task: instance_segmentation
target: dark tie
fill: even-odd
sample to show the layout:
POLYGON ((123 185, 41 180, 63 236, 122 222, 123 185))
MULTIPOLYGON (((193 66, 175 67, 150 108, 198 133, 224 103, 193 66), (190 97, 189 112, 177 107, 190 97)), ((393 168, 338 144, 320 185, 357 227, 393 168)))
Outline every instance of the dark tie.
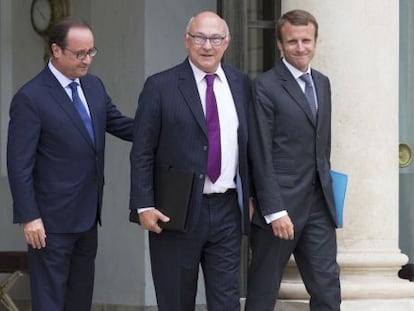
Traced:
POLYGON ((299 77, 305 82, 305 96, 306 98, 312 113, 314 120, 316 120, 317 112, 317 108, 315 100, 315 96, 314 89, 312 84, 310 75, 307 73, 299 77))
POLYGON ((220 131, 220 127, 219 118, 216 100, 213 88, 214 83, 215 75, 211 74, 212 75, 206 75, 205 78, 207 83, 206 96, 206 117, 208 132, 208 139, 209 143, 208 150, 208 154, 207 175, 214 184, 220 175, 221 171, 221 152, 220 131))
POLYGON ((93 143, 95 141, 94 137, 94 133, 91 119, 82 101, 79 96, 77 89, 78 84, 77 82, 73 82, 69 84, 72 92, 72 100, 84 124, 93 143))

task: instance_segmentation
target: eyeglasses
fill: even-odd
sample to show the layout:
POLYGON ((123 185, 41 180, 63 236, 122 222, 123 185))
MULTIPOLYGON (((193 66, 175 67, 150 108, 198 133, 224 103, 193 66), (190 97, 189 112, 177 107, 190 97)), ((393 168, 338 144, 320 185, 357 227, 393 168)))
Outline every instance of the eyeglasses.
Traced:
POLYGON ((188 32, 187 31, 187 35, 191 37, 194 44, 199 45, 204 45, 208 39, 212 46, 217 46, 221 45, 223 41, 227 36, 216 36, 208 37, 201 35, 194 35, 188 32))
POLYGON ((97 54, 98 50, 94 47, 86 51, 72 51, 72 50, 68 48, 64 48, 64 50, 67 50, 71 52, 77 59, 82 60, 86 59, 87 56, 93 57, 97 54))

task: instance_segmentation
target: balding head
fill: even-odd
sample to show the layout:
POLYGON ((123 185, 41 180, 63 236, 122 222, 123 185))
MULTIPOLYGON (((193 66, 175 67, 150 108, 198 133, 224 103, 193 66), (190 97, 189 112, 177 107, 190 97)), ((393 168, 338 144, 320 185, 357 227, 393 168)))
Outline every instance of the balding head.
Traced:
POLYGON ((187 25, 186 32, 184 38, 185 46, 188 52, 190 61, 202 71, 211 73, 216 71, 220 63, 224 53, 229 44, 230 38, 229 30, 226 22, 214 12, 206 11, 199 13, 190 19, 187 25))

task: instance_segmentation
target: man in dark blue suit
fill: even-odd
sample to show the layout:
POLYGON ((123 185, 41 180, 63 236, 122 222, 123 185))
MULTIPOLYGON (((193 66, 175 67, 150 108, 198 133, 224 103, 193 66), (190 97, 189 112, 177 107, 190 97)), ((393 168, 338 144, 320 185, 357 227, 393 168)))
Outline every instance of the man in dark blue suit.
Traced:
POLYGON ((231 67, 221 64, 221 60, 230 40, 229 30, 224 20, 212 12, 200 12, 189 21, 184 38, 189 57, 183 63, 148 78, 140 95, 134 128, 134 140, 131 152, 131 209, 138 209, 141 227, 149 231, 150 257, 159 311, 194 311, 200 263, 204 276, 208 311, 240 311, 238 278, 239 274, 241 234, 248 229, 248 200, 249 190, 247 160, 247 114, 249 99, 249 81, 246 75, 231 67), (162 230, 158 222, 167 222, 169 218, 158 210, 154 200, 154 168, 164 166, 192 172, 195 178, 192 190, 192 200, 184 232, 162 230), (219 120, 217 127, 211 128, 212 92, 214 96, 219 120), (211 133, 216 131, 218 126, 219 134, 213 139, 211 133), (210 167, 219 168, 214 174, 210 167))
POLYGON ((105 131, 125 140, 132 140, 132 119, 122 115, 112 103, 100 79, 86 73, 96 52, 92 31, 87 23, 78 18, 68 18, 59 22, 51 29, 49 39, 51 58, 47 66, 35 77, 21 88, 13 98, 10 109, 7 156, 9 182, 13 198, 14 222, 22 224, 28 249, 32 304, 32 311, 90 311, 94 279, 94 265, 97 248, 97 225, 100 221, 104 180, 104 163, 105 131))
POLYGON ((253 181, 257 202, 251 232, 251 242, 252 256, 248 279, 246 311, 273 311, 284 269, 292 253, 293 254, 306 288, 310 295, 310 311, 339 311, 341 301, 340 292, 339 269, 336 259, 337 252, 336 235, 336 218, 330 174, 331 126, 331 92, 329 79, 318 71, 311 69, 310 64, 315 52, 318 29, 316 19, 306 11, 294 10, 283 15, 277 25, 277 44, 284 57, 274 68, 258 76, 253 84, 253 94, 254 102, 251 113, 250 139, 253 181))

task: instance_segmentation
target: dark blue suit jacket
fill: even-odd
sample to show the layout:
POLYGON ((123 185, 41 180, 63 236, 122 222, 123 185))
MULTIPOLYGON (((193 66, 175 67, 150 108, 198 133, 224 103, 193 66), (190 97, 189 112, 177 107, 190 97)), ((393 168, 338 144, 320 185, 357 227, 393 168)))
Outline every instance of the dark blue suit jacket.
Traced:
MULTIPOLYGON (((207 151, 208 139, 206 123, 194 76, 188 60, 170 69, 152 76, 147 79, 139 99, 134 128, 134 141, 131 153, 131 189, 130 208, 134 209, 154 206, 153 168, 159 166, 169 166, 194 172, 196 177, 195 184, 193 188, 193 199, 188 218, 188 231, 192 230, 197 222, 200 210, 207 163, 207 151)), ((229 66, 222 65, 228 81, 234 101, 239 121, 238 138, 240 179, 238 183, 242 211, 243 227, 248 231, 248 199, 249 193, 247 151, 247 141, 248 137, 247 124, 248 103, 250 98, 249 81, 246 75, 229 66)))
POLYGON ((46 232, 63 233, 83 232, 91 228, 100 217, 104 180, 104 163, 105 131, 125 140, 132 140, 132 119, 122 115, 112 103, 101 81, 93 75, 87 75, 79 79, 89 107, 96 139, 95 146, 90 138, 74 105, 68 95, 47 67, 22 87, 13 98, 10 109, 7 156, 9 182, 13 197, 14 223, 21 223, 42 217, 46 232))

